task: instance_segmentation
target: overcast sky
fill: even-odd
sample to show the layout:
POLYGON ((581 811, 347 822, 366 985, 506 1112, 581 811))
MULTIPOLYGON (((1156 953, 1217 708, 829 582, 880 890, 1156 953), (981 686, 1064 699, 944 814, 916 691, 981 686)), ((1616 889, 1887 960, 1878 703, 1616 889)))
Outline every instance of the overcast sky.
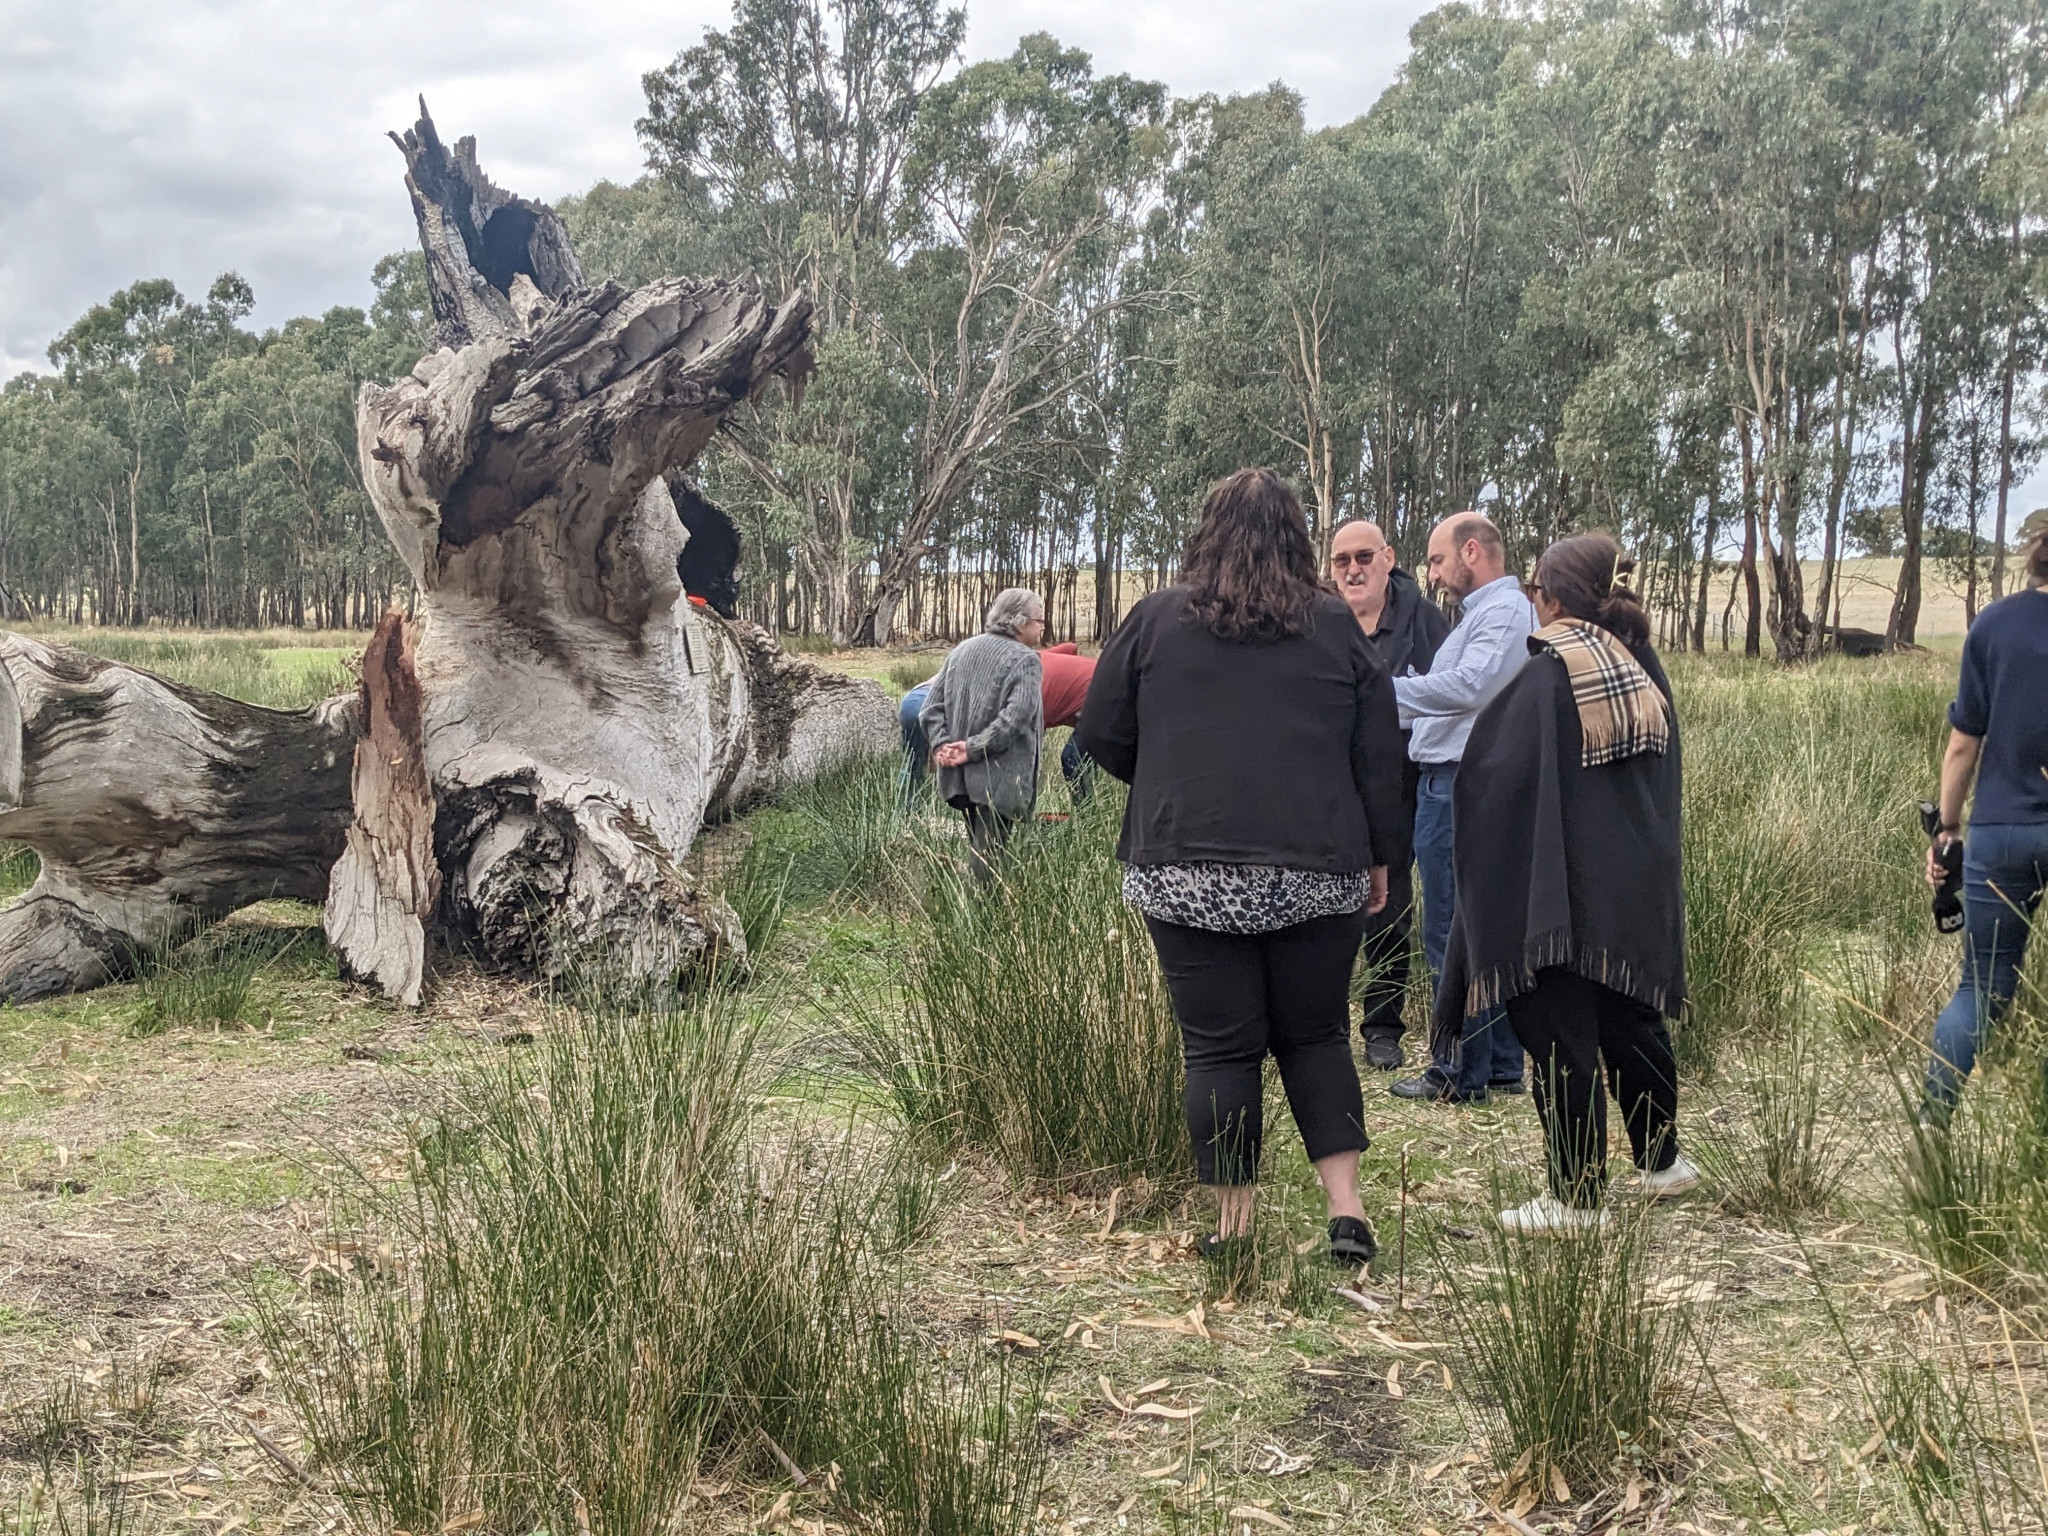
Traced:
MULTIPOLYGON (((492 179, 522 194, 551 200, 605 178, 630 181, 642 168, 632 124, 644 106, 638 79, 729 17, 729 0, 412 0, 0 0, 0 379, 43 362, 48 342, 89 306, 141 277, 168 277, 193 298, 230 267, 254 284, 259 325, 368 300, 372 262, 415 240, 398 154, 382 134, 411 124, 422 91, 447 136, 473 133, 492 179)), ((1303 91, 1314 123, 1344 121, 1362 112, 1395 76, 1420 0, 974 0, 968 57, 1004 54, 1022 34, 1040 29, 1094 54, 1098 69, 1162 80, 1179 93, 1249 91, 1281 78, 1303 91)))

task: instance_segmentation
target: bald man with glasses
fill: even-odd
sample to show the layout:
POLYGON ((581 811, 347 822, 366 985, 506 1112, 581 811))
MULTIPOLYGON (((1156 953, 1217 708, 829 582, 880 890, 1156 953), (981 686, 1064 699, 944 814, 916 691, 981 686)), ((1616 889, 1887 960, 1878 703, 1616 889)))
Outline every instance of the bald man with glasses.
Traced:
MULTIPOLYGON (((1331 543, 1330 575, 1392 676, 1428 670, 1451 626, 1439 608, 1425 596, 1376 525, 1360 519, 1338 527, 1331 543)), ((1389 870, 1389 898, 1383 910, 1369 917, 1360 954, 1364 979, 1361 1029, 1366 1063, 1379 1070, 1395 1071, 1403 1067, 1403 1009, 1408 983, 1413 942, 1413 865, 1389 870)), ((1420 768, 1407 756, 1402 779, 1403 809, 1408 825, 1414 826, 1420 768)), ((1403 731, 1404 758, 1409 738, 1403 731)))

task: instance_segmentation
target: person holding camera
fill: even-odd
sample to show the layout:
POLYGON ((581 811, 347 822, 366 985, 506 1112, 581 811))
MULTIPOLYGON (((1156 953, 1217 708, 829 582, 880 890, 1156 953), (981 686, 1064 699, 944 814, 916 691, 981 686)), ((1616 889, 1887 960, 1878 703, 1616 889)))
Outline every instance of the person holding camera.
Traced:
POLYGON ((1965 642, 1956 697, 1949 710, 1950 735, 1941 770, 1938 822, 1927 856, 1927 880, 1939 889, 1953 845, 1962 839, 1963 805, 1974 778, 1975 794, 1962 861, 1964 951, 1959 986, 1937 1020, 1925 1091, 1929 1119, 1944 1124, 1971 1072, 1989 1026, 2003 1016, 2014 998, 2031 926, 2048 884, 2048 511, 2037 511, 2022 525, 2019 555, 2029 585, 1988 606, 1976 617, 1965 642))

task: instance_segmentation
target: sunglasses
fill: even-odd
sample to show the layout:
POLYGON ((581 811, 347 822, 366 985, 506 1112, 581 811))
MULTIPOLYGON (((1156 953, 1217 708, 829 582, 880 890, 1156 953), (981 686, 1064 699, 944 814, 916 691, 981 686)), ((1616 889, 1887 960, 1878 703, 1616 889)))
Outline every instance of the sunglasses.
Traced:
POLYGON ((1367 565, 1373 562, 1387 546, 1382 546, 1378 548, 1364 551, 1355 557, 1347 552, 1334 553, 1330 558, 1331 567, 1338 569, 1346 569, 1354 563, 1361 565, 1367 565))

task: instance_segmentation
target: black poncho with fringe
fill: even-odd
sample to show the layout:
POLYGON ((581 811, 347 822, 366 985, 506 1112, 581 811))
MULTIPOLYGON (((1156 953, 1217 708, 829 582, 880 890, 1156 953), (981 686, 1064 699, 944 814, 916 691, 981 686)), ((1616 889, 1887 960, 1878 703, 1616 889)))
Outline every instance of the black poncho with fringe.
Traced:
MULTIPOLYGON (((1579 713, 1563 661, 1540 650, 1481 712, 1472 730, 1454 788, 1456 911, 1433 1021, 1433 1038, 1444 1043, 1457 1040, 1463 1018, 1533 989, 1539 969, 1562 966, 1677 1018, 1685 1000, 1683 891, 1680 838, 1681 760, 1675 714, 1668 749, 1583 768, 1579 713)), ((1654 651, 1646 645, 1630 651, 1668 700, 1671 688, 1654 651)))

